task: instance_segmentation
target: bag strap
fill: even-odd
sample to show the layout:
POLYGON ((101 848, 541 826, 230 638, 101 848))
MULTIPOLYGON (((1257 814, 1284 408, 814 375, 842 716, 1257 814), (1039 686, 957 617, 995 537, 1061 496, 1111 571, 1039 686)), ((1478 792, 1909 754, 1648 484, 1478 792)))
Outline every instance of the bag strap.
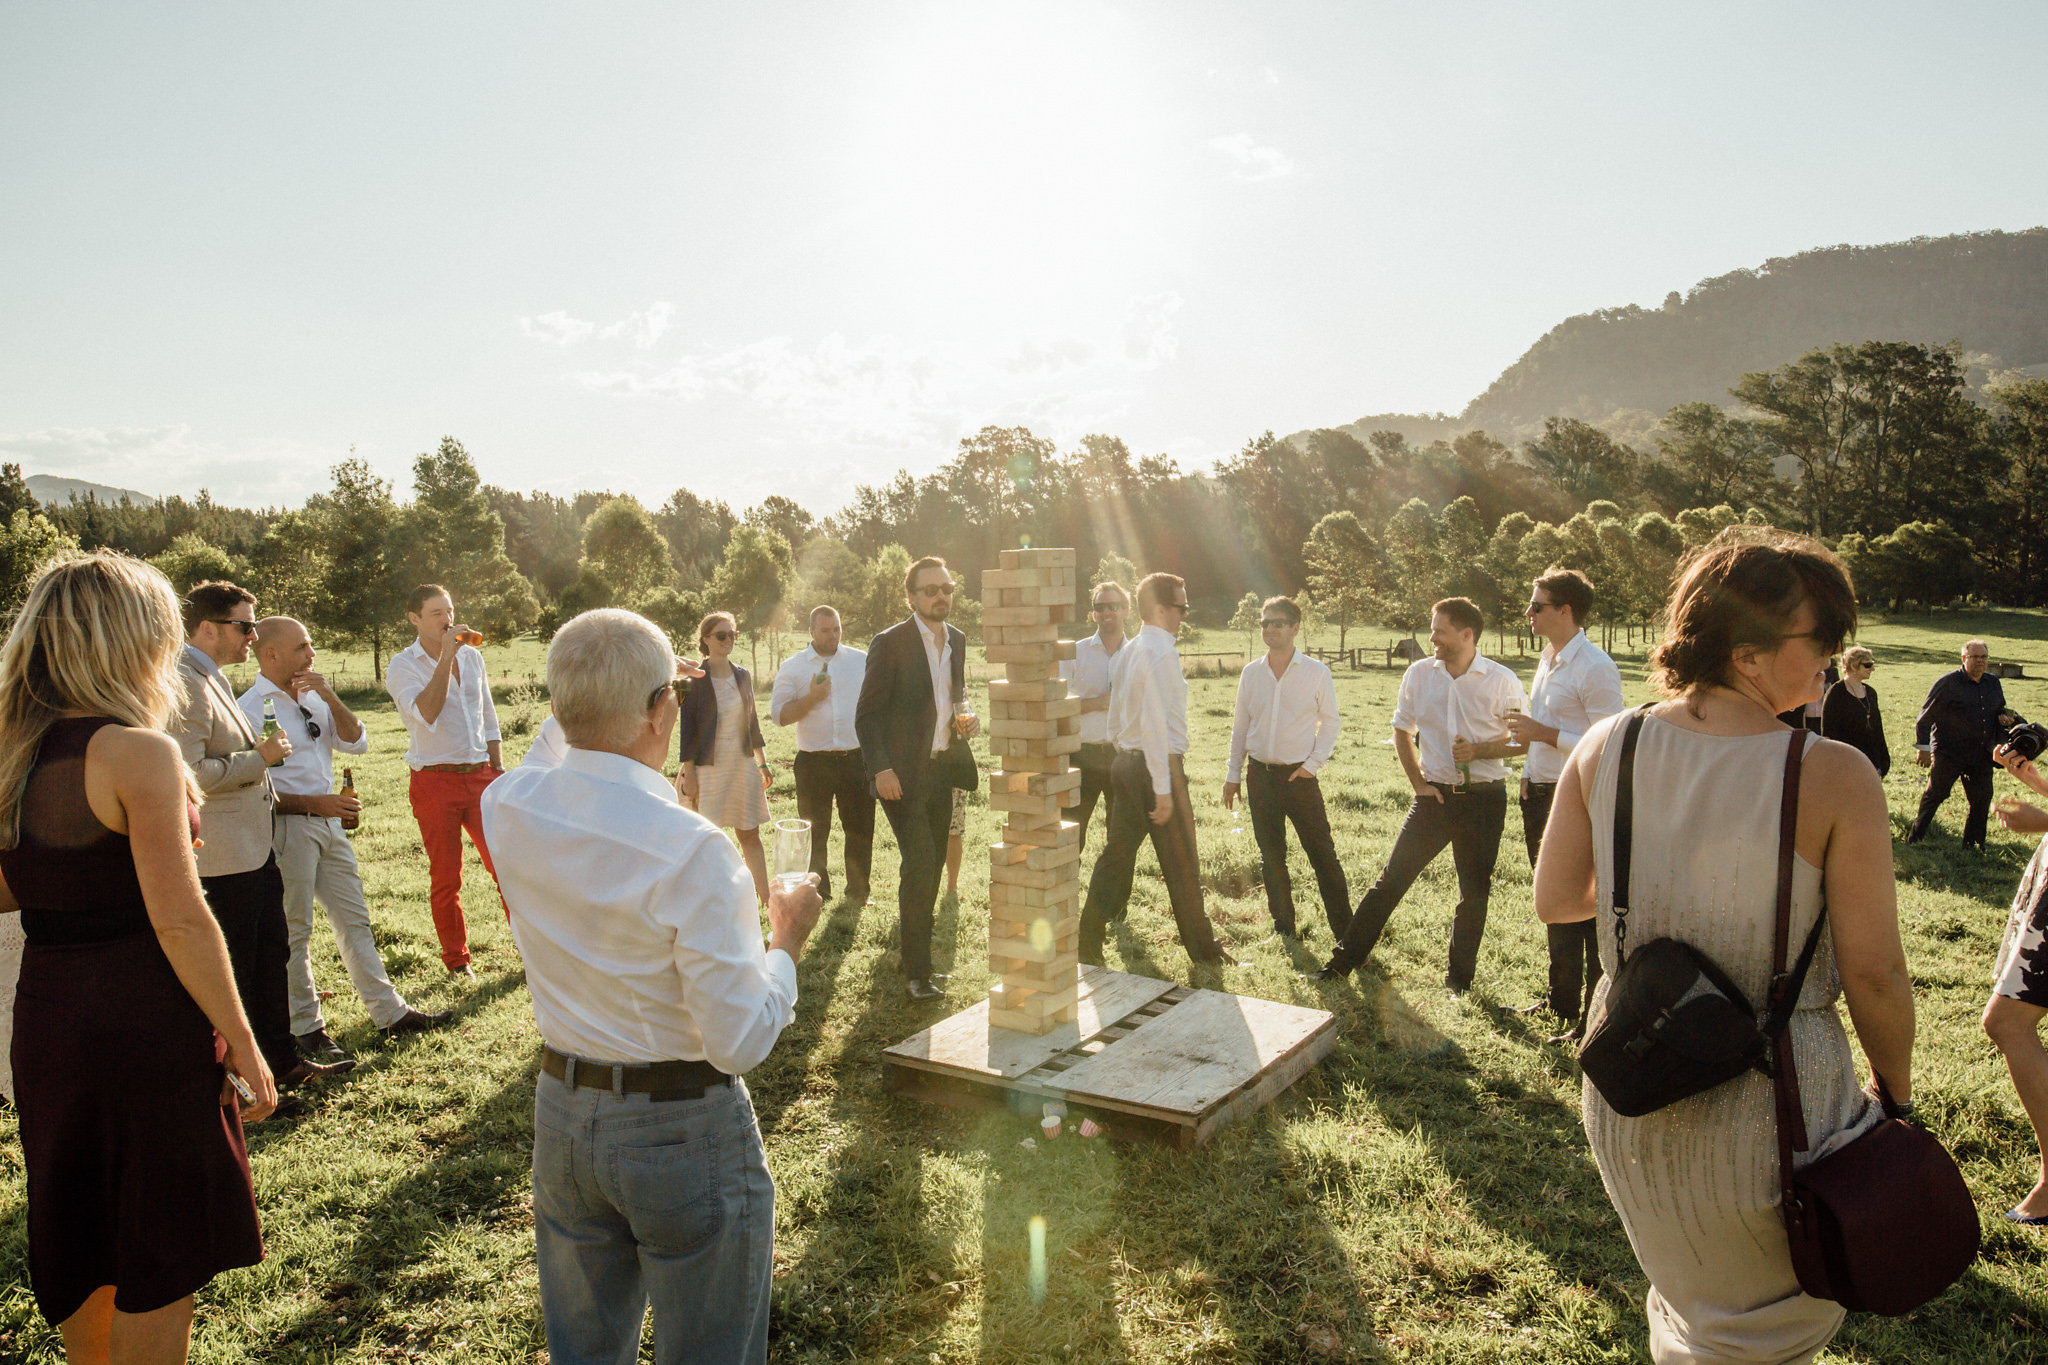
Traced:
POLYGON ((1626 960, 1625 940, 1631 870, 1633 798, 1633 768, 1638 738, 1650 704, 1646 704, 1632 713, 1625 725, 1617 775, 1612 838, 1613 880, 1612 908, 1615 916, 1616 958, 1618 963, 1626 960))
POLYGON ((1778 864, 1778 892, 1773 947, 1773 967, 1770 1002, 1764 1027, 1771 1042, 1777 1139, 1781 1182, 1781 1213, 1793 1242, 1801 1240, 1806 1212, 1795 1188, 1793 1154, 1809 1147, 1795 1062, 1789 1036, 1789 1020, 1812 957, 1825 916, 1825 905, 1801 953, 1796 975, 1786 974, 1789 939, 1799 777, 1807 733, 1802 728, 1793 730, 1788 746, 1783 785, 1778 864))

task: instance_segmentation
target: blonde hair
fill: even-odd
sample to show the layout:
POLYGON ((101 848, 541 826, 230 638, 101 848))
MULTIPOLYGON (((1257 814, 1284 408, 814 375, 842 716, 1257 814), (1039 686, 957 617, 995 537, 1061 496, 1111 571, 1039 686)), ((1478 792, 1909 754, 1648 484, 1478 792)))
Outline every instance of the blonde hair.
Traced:
POLYGON ((1856 666, 1876 667, 1874 654, 1867 646, 1855 645, 1846 650, 1842 656, 1842 664, 1844 668, 1856 666))
POLYGON ((546 676, 552 711, 570 744, 579 748, 621 746, 631 742, 648 715, 651 700, 675 678, 675 655, 666 634, 650 620, 628 610, 605 608, 581 613, 557 631, 547 653, 546 676))
POLYGON ((183 638, 179 600, 163 574, 140 560, 105 550, 53 561, 38 572, 0 652, 0 850, 17 846, 22 799, 47 729, 64 711, 106 716, 135 728, 162 730, 183 702, 184 690, 176 669, 183 638))

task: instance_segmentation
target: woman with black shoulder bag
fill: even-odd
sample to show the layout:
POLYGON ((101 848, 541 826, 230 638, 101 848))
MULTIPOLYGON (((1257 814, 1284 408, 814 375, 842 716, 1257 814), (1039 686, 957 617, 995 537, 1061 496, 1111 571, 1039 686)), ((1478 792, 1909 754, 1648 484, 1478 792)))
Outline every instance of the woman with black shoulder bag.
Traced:
MULTIPOLYGON (((1889 816, 1878 774, 1858 750, 1785 727, 1776 716, 1820 698, 1828 662, 1857 618, 1848 575, 1831 551, 1803 537, 1737 528, 1699 550, 1680 568, 1652 680, 1667 701, 1602 722, 1574 749, 1560 783, 1536 874, 1536 909, 1546 924, 1597 918, 1603 981, 1589 1014, 1582 1116, 1604 1184, 1651 1284, 1645 1303, 1656 1362, 1810 1361, 1837 1333, 1843 1305, 1804 1293, 1781 1209, 1794 1170, 1828 1158, 1911 1105, 1914 1002, 1897 924, 1889 816), (1722 1080, 1630 1118, 1594 1082, 1596 1045, 1632 983, 1615 981, 1627 954, 1670 946, 1673 939, 1741 1004, 1723 1012, 1742 1021, 1754 1046, 1722 1080), (1797 1117, 1783 1169, 1768 1033, 1789 1039, 1797 1117), (1842 994, 1873 1076, 1865 1088, 1834 1001, 1842 994)), ((1617 1054, 1624 1063, 1685 1039, 1658 1036, 1662 1016, 1617 1054)))

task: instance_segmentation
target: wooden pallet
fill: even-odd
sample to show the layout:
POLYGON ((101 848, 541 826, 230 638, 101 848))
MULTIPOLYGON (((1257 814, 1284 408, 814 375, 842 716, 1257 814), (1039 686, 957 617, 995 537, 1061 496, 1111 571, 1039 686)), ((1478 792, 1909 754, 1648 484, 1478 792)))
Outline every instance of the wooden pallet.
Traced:
POLYGON ((1070 1130, 1087 1113, 1120 1135, 1145 1134, 1186 1148, 1204 1144, 1221 1127, 1269 1103, 1332 1049, 1337 1036, 1331 1013, 1084 966, 1073 1019, 1037 1036, 990 1025, 986 1000, 883 1051, 885 1082, 892 1093, 929 1101, 978 1107, 1010 1107, 1035 1117, 1042 1101, 1054 1098, 1068 1103, 1070 1130))

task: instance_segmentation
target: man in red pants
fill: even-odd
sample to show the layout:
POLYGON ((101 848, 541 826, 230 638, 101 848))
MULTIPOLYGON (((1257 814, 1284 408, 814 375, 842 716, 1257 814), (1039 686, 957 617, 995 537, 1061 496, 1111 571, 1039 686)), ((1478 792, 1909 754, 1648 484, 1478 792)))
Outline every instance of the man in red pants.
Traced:
POLYGON ((462 831, 466 829, 485 867, 496 878, 481 819, 479 802, 485 788, 502 773, 500 729, 480 652, 460 641, 467 628, 458 626, 452 596, 438 584, 416 586, 408 599, 407 617, 417 633, 416 642, 390 659, 385 684, 409 733, 410 801, 429 861, 431 910, 445 968, 452 974, 473 979, 461 900, 462 831))

